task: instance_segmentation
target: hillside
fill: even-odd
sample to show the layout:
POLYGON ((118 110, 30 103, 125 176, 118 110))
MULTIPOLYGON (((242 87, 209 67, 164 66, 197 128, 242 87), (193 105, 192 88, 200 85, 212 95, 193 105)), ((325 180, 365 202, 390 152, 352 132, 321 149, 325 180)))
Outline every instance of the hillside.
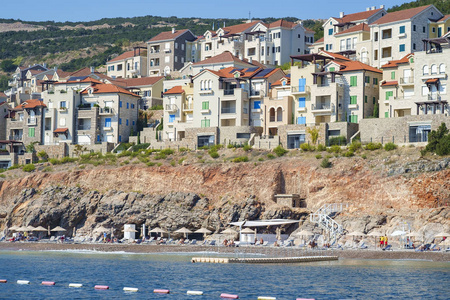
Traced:
POLYGON ((391 12, 407 9, 418 7, 432 4, 433 5, 438 9, 445 15, 450 14, 450 1, 446 0, 415 0, 417 1, 408 2, 400 5, 396 5, 386 11, 391 12))

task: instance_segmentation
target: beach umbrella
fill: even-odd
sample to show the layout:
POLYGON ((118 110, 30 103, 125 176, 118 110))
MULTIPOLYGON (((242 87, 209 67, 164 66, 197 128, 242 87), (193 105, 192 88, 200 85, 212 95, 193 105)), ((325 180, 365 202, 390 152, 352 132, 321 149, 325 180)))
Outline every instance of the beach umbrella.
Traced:
POLYGON ((393 232, 389 235, 392 236, 402 236, 406 234, 406 232, 401 230, 397 230, 393 232))
POLYGON ((64 232, 67 230, 59 226, 56 227, 50 230, 53 232, 64 232))
POLYGON ((229 228, 225 230, 220 233, 225 234, 233 235, 239 233, 234 230, 230 228, 229 228))
POLYGON ((437 234, 434 236, 438 238, 443 237, 450 237, 450 234, 446 232, 442 232, 437 234))
POLYGON ((251 228, 246 228, 242 230, 241 233, 244 234, 254 234, 254 230, 250 229, 251 228))
POLYGON ((47 229, 41 226, 39 226, 35 228, 31 231, 42 232, 46 232, 47 230, 47 229))
POLYGON ((167 231, 159 227, 157 227, 149 231, 151 233, 157 233, 161 234, 162 237, 162 234, 167 233, 168 233, 167 231))
POLYGON ((192 233, 192 231, 184 227, 183 228, 176 230, 175 233, 183 233, 185 237, 186 238, 187 238, 189 233, 192 233))
POLYGON ((362 232, 356 231, 346 234, 349 236, 352 236, 353 238, 352 237, 353 247, 354 245, 354 241, 355 237, 359 236, 363 237, 367 235, 362 232))
POLYGON ((126 232, 138 232, 138 231, 130 227, 127 228, 121 231, 126 232))
POLYGON ((17 231, 27 231, 27 227, 25 226, 21 226, 23 227, 19 227, 18 226, 17 231))
POLYGON ((8 229, 11 231, 17 231, 17 230, 19 227, 15 225, 14 225, 8 229))
POLYGON ((203 237, 204 239, 207 234, 211 234, 213 232, 211 231, 206 228, 201 228, 197 230, 196 229, 195 233, 202 233, 203 235, 203 237))

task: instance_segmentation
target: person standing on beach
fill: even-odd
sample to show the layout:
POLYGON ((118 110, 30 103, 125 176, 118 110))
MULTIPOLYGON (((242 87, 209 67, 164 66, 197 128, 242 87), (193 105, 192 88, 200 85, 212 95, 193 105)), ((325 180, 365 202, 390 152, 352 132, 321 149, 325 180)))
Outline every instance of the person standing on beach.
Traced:
POLYGON ((385 247, 387 247, 388 243, 388 238, 389 237, 385 236, 384 243, 385 243, 385 247))
POLYGON ((380 249, 383 248, 384 242, 384 236, 381 236, 380 239, 380 243, 379 241, 380 247, 380 249))

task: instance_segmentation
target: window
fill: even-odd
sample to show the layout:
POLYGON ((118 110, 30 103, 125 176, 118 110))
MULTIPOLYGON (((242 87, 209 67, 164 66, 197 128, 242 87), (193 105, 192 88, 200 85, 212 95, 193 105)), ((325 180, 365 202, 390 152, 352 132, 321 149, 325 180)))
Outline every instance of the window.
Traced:
POLYGON ((202 128, 209 127, 210 127, 210 120, 208 119, 205 119, 201 120, 201 126, 202 128))
POLYGON ((399 50, 400 52, 404 52, 405 50, 405 44, 401 44, 400 46, 399 44, 399 50))
POLYGON ((169 123, 173 123, 175 120, 175 115, 173 114, 171 115, 169 115, 169 123))
MULTIPOLYGON (((295 149, 300 148, 300 145, 304 143, 305 143, 306 139, 305 134, 289 134, 287 137, 287 148, 290 149, 295 149)), ((298 117, 301 118, 306 118, 304 117, 298 117)), ((296 121, 299 122, 299 121, 300 120, 296 121)))
POLYGON ((122 108, 122 101, 119 101, 119 108, 122 108))
POLYGON ((433 64, 431 67, 431 73, 432 75, 437 74, 437 65, 433 64))
POLYGON ((97 135, 97 142, 101 142, 101 138, 100 135, 97 135))
POLYGON ((351 87, 356 86, 357 86, 357 76, 351 76, 350 79, 350 85, 351 87))
POLYGON ((202 102, 202 110, 209 110, 209 101, 204 101, 206 102, 202 102))
POLYGON ((413 31, 416 31, 416 25, 413 25, 413 31))
POLYGON ((382 33, 382 39, 387 39, 392 37, 392 29, 385 29, 387 30, 383 30, 382 33))
POLYGON ((254 109, 260 109, 261 107, 261 101, 254 101, 253 106, 254 109))
POLYGON ((367 103, 368 98, 367 94, 365 97, 364 95, 365 103, 367 103))
POLYGON ((352 49, 355 49, 356 47, 357 39, 355 36, 352 40, 352 49))
POLYGON ((131 104, 131 109, 134 109, 135 107, 135 105, 133 104, 131 104))
POLYGON ((165 63, 169 63, 170 61, 170 56, 165 56, 165 63))
POLYGON ((330 67, 329 70, 329 72, 334 72, 335 71, 335 67, 330 67))
POLYGON ((122 69, 122 64, 118 64, 117 67, 117 71, 121 71, 122 69))
POLYGON ((386 91, 385 96, 386 94, 386 100, 389 100, 390 97, 393 96, 393 91, 386 91))
POLYGON ((365 76, 365 83, 370 83, 370 77, 369 76, 365 76))
POLYGON ((374 35, 374 41, 378 41, 378 32, 375 32, 374 35))
POLYGON ((175 43, 175 49, 178 49, 178 43, 175 43))
POLYGON ((35 128, 29 128, 28 135, 30 137, 35 137, 35 128))
POLYGON ((306 117, 298 117, 297 120, 297 124, 306 124, 306 117))
POLYGON ((114 66, 115 65, 111 66, 111 71, 114 71, 114 66))
POLYGON ((345 39, 341 39, 343 40, 340 40, 340 51, 342 51, 346 50, 345 47, 345 39))
POLYGON ((122 119, 120 117, 119 119, 119 125, 123 124, 122 123, 122 119))
POLYGON ((440 94, 446 94, 446 86, 448 85, 444 84, 442 84, 439 86, 439 90, 440 94))
POLYGON ((439 65, 439 74, 445 74, 445 64, 443 63, 439 65))
POLYGON ((391 74, 391 79, 394 80, 395 78, 395 71, 392 71, 391 74))
POLYGON ((427 86, 422 86, 422 96, 426 96, 429 92, 429 90, 427 86))
POLYGON ((299 108, 305 108, 306 106, 306 98, 304 97, 300 97, 299 100, 299 108))
POLYGON ((374 60, 378 60, 378 50, 374 50, 374 60))
POLYGON ((389 118, 389 112, 385 112, 385 118, 389 118))
POLYGON ((357 104, 357 96, 350 96, 350 104, 352 105, 357 104))
POLYGON ((409 129, 409 142, 427 142, 428 140, 428 135, 431 131, 431 125, 419 125, 417 126, 410 126, 409 129))
POLYGON ((401 34, 405 33, 405 26, 400 26, 399 29, 399 33, 401 34))
POLYGON ((300 78, 299 81, 299 92, 303 92, 305 91, 306 79, 307 78, 300 78))
POLYGON ((177 56, 174 56, 174 61, 177 62, 178 61, 177 56))
POLYGON ((130 120, 126 119, 126 126, 129 126, 129 121, 130 120))
POLYGON ((298 38, 301 38, 301 36, 302 35, 298 34, 298 38))
POLYGON ((118 142, 121 142, 122 140, 121 135, 119 135, 118 140, 118 142))
POLYGON ((135 126, 135 121, 132 121, 132 125, 135 126))
POLYGON ((423 75, 428 75, 429 73, 429 67, 426 65, 424 65, 423 68, 423 75))
POLYGON ((373 104, 377 103, 376 102, 376 98, 374 96, 373 98, 373 104))
POLYGON ((66 109, 67 108, 67 104, 66 101, 60 101, 60 109, 66 109))
POLYGON ((328 31, 328 35, 333 35, 333 30, 331 27, 328 31))
POLYGON ((417 44, 413 43, 413 50, 416 50, 416 45, 417 44))
POLYGON ((184 44, 181 44, 181 50, 184 50, 184 44))
POLYGON ((423 33, 427 32, 426 31, 426 27, 424 25, 423 29, 423 33))
POLYGON ((436 28, 434 26, 432 29, 433 34, 434 33, 436 32, 436 28))
POLYGON ((349 117, 349 122, 352 123, 358 123, 358 116, 356 115, 352 115, 350 116, 349 117))
POLYGON ((104 127, 111 127, 111 118, 105 118, 105 123, 104 127))
POLYGON ((378 78, 373 77, 375 78, 373 78, 373 83, 374 85, 378 85, 378 78))
POLYGON ((129 109, 129 103, 127 101, 126 106, 126 108, 129 109))

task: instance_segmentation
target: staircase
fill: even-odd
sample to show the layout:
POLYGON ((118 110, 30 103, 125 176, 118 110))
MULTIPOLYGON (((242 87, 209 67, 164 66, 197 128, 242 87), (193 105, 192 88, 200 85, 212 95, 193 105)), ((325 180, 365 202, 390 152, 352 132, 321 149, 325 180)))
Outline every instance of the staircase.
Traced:
POLYGON ((333 218, 337 213, 341 212, 348 207, 348 203, 334 203, 330 204, 325 204, 314 213, 310 214, 310 221, 319 225, 322 229, 326 230, 330 237, 330 241, 335 241, 344 233, 344 229, 341 224, 335 221, 333 218))

